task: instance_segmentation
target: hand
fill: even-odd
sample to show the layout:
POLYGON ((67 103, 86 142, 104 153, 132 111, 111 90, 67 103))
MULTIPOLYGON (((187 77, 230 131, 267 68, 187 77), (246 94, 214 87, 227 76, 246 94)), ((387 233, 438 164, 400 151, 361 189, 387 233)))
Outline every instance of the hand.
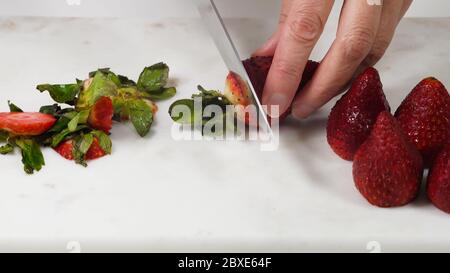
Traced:
POLYGON ((298 86, 305 66, 314 47, 321 35, 333 6, 335 0, 283 0, 283 3, 278 30, 266 43, 262 48, 256 51, 254 55, 265 56, 274 56, 273 64, 269 73, 263 95, 263 103, 267 105, 278 105, 280 114, 285 112, 292 103, 294 118, 306 118, 315 111, 341 92, 352 78, 355 73, 360 72, 365 68, 376 64, 383 55, 391 42, 398 24, 411 4, 413 0, 384 0, 382 5, 369 5, 374 0, 345 0, 341 13, 336 38, 312 80, 299 95, 294 98, 298 86))

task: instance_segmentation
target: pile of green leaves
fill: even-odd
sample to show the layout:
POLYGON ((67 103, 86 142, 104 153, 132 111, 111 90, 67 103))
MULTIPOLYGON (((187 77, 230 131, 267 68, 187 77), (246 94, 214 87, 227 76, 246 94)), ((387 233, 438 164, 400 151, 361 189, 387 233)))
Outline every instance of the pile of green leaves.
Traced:
MULTIPOLYGON (((112 99, 114 110, 114 120, 118 122, 130 120, 141 138, 147 135, 153 122, 153 114, 156 110, 155 101, 171 98, 176 94, 176 87, 167 87, 169 76, 169 67, 163 62, 144 68, 136 82, 125 76, 114 73, 108 67, 89 73, 89 78, 83 81, 77 79, 75 83, 65 84, 41 84, 36 87, 41 92, 48 92, 55 103, 50 105, 42 106, 39 111, 53 116, 58 120, 51 129, 42 135, 35 137, 16 137, 4 132, 0 132, 0 142, 7 143, 0 147, 0 154, 13 153, 15 146, 21 150, 25 171, 30 174, 41 169, 45 164, 40 147, 45 146, 54 148, 66 140, 73 140, 74 148, 75 162, 84 166, 88 165, 83 158, 91 146, 94 138, 98 139, 99 144, 106 154, 111 153, 112 144, 108 135, 104 132, 91 128, 88 123, 88 118, 92 107, 100 98, 105 96, 112 99)), ((23 110, 9 102, 10 112, 18 112, 23 110)))
POLYGON ((192 126, 190 128, 201 130, 202 133, 205 133, 205 126, 209 125, 213 127, 213 133, 219 135, 228 129, 235 129, 235 125, 236 119, 233 112, 226 108, 234 105, 223 94, 215 90, 205 90, 202 86, 198 86, 198 93, 192 95, 191 99, 182 99, 174 102, 169 109, 169 114, 174 122, 184 125, 192 126), (219 107, 222 112, 215 112, 210 115, 205 114, 206 110, 210 106, 219 107), (229 117, 230 114, 234 116, 229 117))

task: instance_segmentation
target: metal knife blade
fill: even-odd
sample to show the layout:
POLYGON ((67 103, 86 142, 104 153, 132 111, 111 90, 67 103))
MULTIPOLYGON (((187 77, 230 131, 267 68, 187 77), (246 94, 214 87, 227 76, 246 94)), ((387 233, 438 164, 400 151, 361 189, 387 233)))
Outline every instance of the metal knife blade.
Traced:
POLYGON ((214 0, 196 0, 198 10, 216 45, 228 69, 237 74, 246 82, 251 93, 251 100, 256 107, 258 112, 259 120, 258 124, 260 129, 267 133, 270 137, 274 136, 265 111, 258 97, 247 73, 243 65, 240 57, 217 7, 214 0))

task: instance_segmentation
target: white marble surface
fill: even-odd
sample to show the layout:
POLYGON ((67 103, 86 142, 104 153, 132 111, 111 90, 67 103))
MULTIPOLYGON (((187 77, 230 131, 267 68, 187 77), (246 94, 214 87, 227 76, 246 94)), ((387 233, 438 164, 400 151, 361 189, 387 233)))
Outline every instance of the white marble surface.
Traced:
MULTIPOLYGON (((51 150, 44 150, 47 166, 33 177, 23 174, 19 155, 0 156, 0 251, 67 251, 66 246, 81 246, 82 251, 351 251, 366 252, 368 242, 377 241, 383 251, 450 251, 450 218, 427 202, 423 194, 411 205, 396 209, 381 209, 370 206, 355 189, 351 175, 351 164, 336 157, 326 143, 325 131, 326 117, 331 104, 309 120, 300 122, 290 120, 281 130, 281 144, 277 152, 261 152, 257 143, 233 142, 175 142, 171 136, 171 121, 167 113, 170 102, 160 103, 160 111, 150 136, 141 140, 128 125, 116 126, 112 132, 114 147, 112 156, 93 162, 86 169, 62 159, 51 150)), ((212 88, 222 88, 226 70, 213 44, 200 22, 194 19, 169 19, 161 21, 149 21, 122 19, 78 19, 0 18, 0 111, 7 111, 6 101, 10 99, 27 110, 36 110, 39 106, 50 102, 50 98, 35 91, 33 86, 42 82, 65 82, 84 75, 95 68, 109 66, 115 71, 136 77, 144 66, 163 60, 171 66, 173 80, 179 90, 178 98, 188 97, 199 83, 212 88)), ((378 65, 391 106, 395 109, 410 89, 424 76, 434 75, 450 86, 449 19, 408 19, 401 26, 398 35, 385 59, 378 65)), ((242 53, 247 54, 267 36, 272 28, 270 22, 243 19, 230 22, 242 53)), ((318 59, 322 55, 334 32, 330 26, 314 55, 318 59)))

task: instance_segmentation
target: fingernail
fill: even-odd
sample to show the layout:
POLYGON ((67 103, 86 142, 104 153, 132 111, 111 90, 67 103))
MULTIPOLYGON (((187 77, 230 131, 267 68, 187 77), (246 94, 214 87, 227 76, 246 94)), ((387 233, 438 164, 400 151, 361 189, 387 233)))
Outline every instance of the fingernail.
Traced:
POLYGON ((308 117, 314 110, 311 106, 302 103, 298 103, 294 105, 293 104, 292 116, 297 119, 304 119, 308 117))
POLYGON ((282 112, 283 114, 289 106, 289 100, 287 96, 281 93, 274 93, 269 97, 267 101, 268 109, 268 115, 273 118, 278 118, 282 112), (270 109, 274 106, 278 106, 279 107, 279 111, 272 111, 272 109, 270 109))

